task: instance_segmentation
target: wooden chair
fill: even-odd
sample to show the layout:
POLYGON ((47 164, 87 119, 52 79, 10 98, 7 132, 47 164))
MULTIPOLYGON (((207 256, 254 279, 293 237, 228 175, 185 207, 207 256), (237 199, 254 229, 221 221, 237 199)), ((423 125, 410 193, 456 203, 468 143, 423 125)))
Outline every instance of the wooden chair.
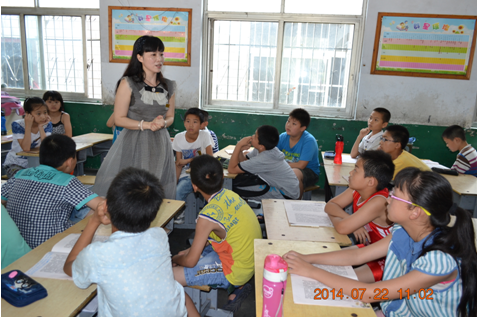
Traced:
POLYGON ((310 186, 304 189, 304 193, 302 199, 303 200, 311 200, 311 197, 312 191, 320 188, 320 186, 314 185, 315 186, 310 186))

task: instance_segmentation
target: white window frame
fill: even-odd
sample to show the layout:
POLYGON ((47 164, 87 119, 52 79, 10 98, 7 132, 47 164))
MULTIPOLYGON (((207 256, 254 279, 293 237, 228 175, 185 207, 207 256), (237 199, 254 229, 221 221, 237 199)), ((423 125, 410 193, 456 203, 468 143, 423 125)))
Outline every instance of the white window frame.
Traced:
POLYGON ((208 11, 207 0, 204 0, 202 34, 202 51, 201 94, 200 99, 202 107, 209 110, 214 110, 252 113, 287 114, 294 108, 302 107, 302 105, 289 106, 279 105, 280 88, 284 25, 286 22, 305 23, 323 23, 354 24, 354 33, 349 76, 347 90, 346 108, 324 107, 306 107, 307 111, 313 116, 354 118, 357 100, 359 76, 364 35, 364 27, 368 0, 363 0, 362 15, 327 15, 284 13, 285 0, 281 0, 281 13, 226 12, 208 11), (249 103, 242 101, 212 100, 213 53, 214 33, 214 21, 223 21, 278 22, 277 53, 276 57, 273 98, 273 108, 260 102, 249 103))
MULTIPOLYGON (((100 17, 100 9, 73 8, 23 7, 1 7, 1 15, 18 15, 20 20, 21 48, 23 64, 23 68, 24 88, 10 88, 2 89, 17 97, 21 98, 37 96, 41 98, 47 90, 35 89, 30 89, 29 85, 28 64, 26 40, 25 16, 29 15, 44 16, 70 16, 81 17, 82 29, 83 63, 84 93, 68 92, 60 91, 64 100, 73 101, 102 102, 102 99, 92 98, 88 98, 88 88, 87 59, 87 47, 86 26, 85 22, 88 15, 95 15, 100 17)), ((44 61, 41 59, 42 67, 44 71, 44 61)))

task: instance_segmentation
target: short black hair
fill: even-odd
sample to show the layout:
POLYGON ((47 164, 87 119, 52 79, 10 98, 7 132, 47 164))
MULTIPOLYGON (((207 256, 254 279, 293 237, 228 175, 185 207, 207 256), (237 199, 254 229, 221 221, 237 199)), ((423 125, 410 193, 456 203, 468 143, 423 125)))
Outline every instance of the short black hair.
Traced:
POLYGON ((389 123, 391 118, 391 114, 387 109, 380 107, 374 109, 372 110, 379 113, 383 116, 382 117, 383 122, 387 122, 389 123))
POLYGON ((200 121, 200 123, 202 123, 206 120, 204 120, 204 116, 201 109, 197 108, 189 108, 184 115, 184 121, 185 121, 188 115, 195 115, 199 117, 200 121))
POLYGON ((200 155, 192 160, 190 164, 191 171, 190 175, 192 184, 196 185, 199 189, 209 195, 211 195, 219 191, 223 186, 223 168, 219 161, 215 157, 208 155, 200 155))
POLYGON ((391 125, 393 126, 388 126, 386 129, 391 135, 394 141, 401 144, 401 149, 404 149, 407 145, 409 141, 409 131, 404 126, 398 125, 391 125))
POLYGON ((64 106, 64 102, 61 94, 57 91, 46 91, 43 96, 43 99, 45 102, 49 100, 50 99, 54 101, 59 101, 61 105, 59 110, 62 111, 66 110, 65 109, 64 106))
POLYGON ((358 157, 363 161, 364 177, 372 177, 376 179, 378 183, 376 190, 379 191, 387 187, 392 179, 394 174, 395 167, 391 156, 383 151, 379 150, 373 150, 369 151, 366 151, 358 157))
POLYGON ((142 232, 148 229, 155 218, 163 201, 164 193, 163 189, 157 177, 145 170, 133 167, 129 167, 122 170, 113 180, 109 188, 106 196, 107 200, 107 208, 110 215, 111 223, 119 230, 126 232, 135 233, 142 232))
POLYGON ((459 138, 463 141, 466 141, 465 132, 463 128, 461 126, 457 125, 453 125, 447 128, 446 128, 442 134, 442 138, 445 138, 450 140, 454 140, 455 138, 459 138))
POLYGON ((40 106, 44 106, 47 107, 46 103, 45 102, 42 98, 36 97, 28 97, 30 98, 26 98, 23 105, 24 110, 26 113, 30 113, 40 106))
POLYGON ((279 134, 278 129, 274 127, 269 125, 262 125, 257 129, 258 141, 259 144, 264 146, 266 150, 270 150, 277 146, 279 141, 279 134))
POLYGON ((311 120, 309 113, 304 109, 302 108, 296 108, 290 112, 289 117, 291 117, 299 121, 301 126, 304 126, 308 128, 311 120))
POLYGON ((202 115, 203 113, 204 121, 204 122, 208 122, 209 117, 209 113, 205 110, 201 109, 202 115))
POLYGON ((39 160, 40 164, 50 166, 54 168, 60 167, 64 162, 70 158, 76 158, 76 144, 74 140, 69 137, 65 135, 58 134, 54 134, 47 137, 41 142, 39 156, 39 160))

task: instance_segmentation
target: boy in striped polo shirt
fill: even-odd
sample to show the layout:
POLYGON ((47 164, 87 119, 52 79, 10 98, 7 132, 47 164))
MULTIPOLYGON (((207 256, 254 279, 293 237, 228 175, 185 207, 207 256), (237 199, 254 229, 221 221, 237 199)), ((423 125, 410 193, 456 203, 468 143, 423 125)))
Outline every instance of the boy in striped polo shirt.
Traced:
POLYGON ((456 170, 458 173, 465 174, 469 174, 477 177, 477 151, 471 146, 473 145, 467 143, 464 129, 458 125, 454 125, 449 127, 443 132, 442 137, 447 146, 451 152, 459 151, 455 162, 451 168, 452 170, 456 170))

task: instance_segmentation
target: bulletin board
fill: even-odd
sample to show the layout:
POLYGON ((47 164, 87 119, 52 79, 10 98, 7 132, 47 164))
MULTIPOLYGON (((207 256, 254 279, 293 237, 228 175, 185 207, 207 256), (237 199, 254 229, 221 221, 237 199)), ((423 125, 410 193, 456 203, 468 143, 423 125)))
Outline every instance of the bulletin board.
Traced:
POLYGON ((379 12, 378 16, 373 55, 371 74, 461 79, 470 79, 476 40, 476 34, 477 16, 436 15, 425 14, 383 13, 379 12))
POLYGON ((109 28, 109 61, 119 63, 128 63, 132 54, 134 42, 141 36, 148 35, 159 37, 163 41, 165 48, 164 54, 165 60, 164 65, 187 66, 191 66, 191 60, 190 56, 191 46, 192 9, 178 8, 158 8, 130 7, 108 6, 109 28))

